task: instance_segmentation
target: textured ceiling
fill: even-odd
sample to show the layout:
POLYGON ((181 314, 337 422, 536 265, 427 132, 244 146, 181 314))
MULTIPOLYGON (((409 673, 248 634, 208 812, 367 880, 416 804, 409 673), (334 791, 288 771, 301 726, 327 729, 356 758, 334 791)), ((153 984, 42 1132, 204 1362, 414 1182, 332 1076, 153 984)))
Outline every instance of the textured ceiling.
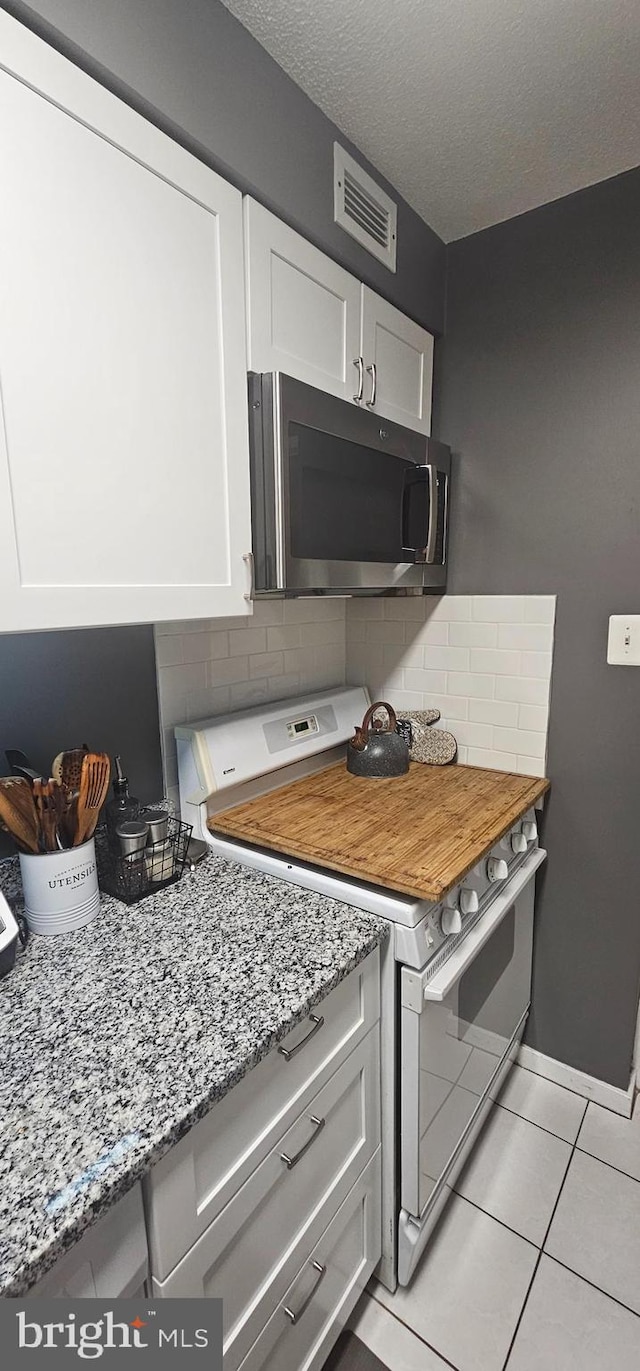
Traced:
POLYGON ((640 0, 224 0, 226 5, 313 100, 364 153, 447 242, 640 164, 640 0))

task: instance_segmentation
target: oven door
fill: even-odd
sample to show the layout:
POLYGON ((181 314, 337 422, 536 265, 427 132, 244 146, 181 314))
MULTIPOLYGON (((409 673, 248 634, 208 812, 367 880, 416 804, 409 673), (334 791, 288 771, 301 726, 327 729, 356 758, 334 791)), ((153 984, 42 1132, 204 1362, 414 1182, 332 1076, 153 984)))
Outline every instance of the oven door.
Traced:
POLYGON ((401 973, 401 1205, 416 1224, 423 1221, 440 1192, 465 1159, 464 1145, 477 1117, 498 1079, 502 1080, 503 1068, 521 1035, 530 1002, 535 872, 547 855, 542 849, 533 850, 497 897, 466 934, 448 944, 421 973, 403 966, 401 973))
POLYGON ((374 590, 396 588, 421 590, 424 585, 445 586, 446 537, 450 451, 441 444, 280 373, 250 378, 253 531, 256 591, 281 590, 287 592, 374 590))

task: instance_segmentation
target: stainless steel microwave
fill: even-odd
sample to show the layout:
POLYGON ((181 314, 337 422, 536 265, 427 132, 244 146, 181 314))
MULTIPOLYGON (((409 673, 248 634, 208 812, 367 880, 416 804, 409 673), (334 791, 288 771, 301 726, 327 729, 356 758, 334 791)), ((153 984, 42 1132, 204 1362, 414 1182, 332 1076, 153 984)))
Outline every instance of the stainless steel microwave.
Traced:
POLYGON ((404 593, 441 592, 445 589, 451 458, 447 446, 281 373, 249 375, 252 518, 255 594, 275 595, 404 593))

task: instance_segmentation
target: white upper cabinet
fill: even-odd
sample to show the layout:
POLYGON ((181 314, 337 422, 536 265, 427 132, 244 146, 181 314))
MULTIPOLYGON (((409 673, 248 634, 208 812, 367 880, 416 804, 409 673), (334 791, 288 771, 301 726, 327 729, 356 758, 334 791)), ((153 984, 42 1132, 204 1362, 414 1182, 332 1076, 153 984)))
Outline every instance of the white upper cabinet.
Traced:
POLYGON ((255 201, 248 198, 245 202, 245 234, 249 370, 257 372, 280 371, 347 400, 358 392, 360 341, 360 282, 255 201))
POLYGON ((316 387, 373 409, 378 414, 425 434, 430 432, 433 336, 397 310, 253 200, 245 200, 245 231, 247 282, 247 323, 249 368, 257 372, 282 371, 316 387))
POLYGON ((241 197, 236 190, 6 14, 0 12, 0 184, 2 188, 0 238, 0 631, 247 613, 248 572, 242 556, 251 549, 241 197))
POLYGON ((362 349, 365 365, 364 403, 386 418, 426 434, 430 432, 434 337, 364 285, 362 291, 362 349))

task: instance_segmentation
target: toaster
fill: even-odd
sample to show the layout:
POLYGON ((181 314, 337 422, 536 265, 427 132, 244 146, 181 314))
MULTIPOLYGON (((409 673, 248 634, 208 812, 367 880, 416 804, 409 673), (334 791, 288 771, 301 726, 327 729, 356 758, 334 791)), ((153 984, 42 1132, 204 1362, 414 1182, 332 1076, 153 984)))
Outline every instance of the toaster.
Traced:
POLYGON ((0 893, 0 978, 10 971, 14 965, 19 934, 18 924, 4 896, 0 893))

